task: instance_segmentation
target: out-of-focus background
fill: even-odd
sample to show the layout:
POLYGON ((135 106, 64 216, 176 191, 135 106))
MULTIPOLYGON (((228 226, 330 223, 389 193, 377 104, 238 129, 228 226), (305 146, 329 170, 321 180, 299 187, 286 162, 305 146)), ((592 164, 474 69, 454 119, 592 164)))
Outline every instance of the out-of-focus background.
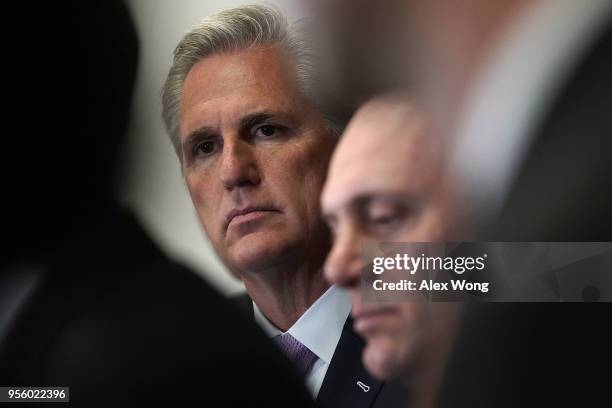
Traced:
POLYGON ((223 293, 232 294, 243 290, 243 285, 229 274, 213 251, 201 228, 180 172, 179 163, 165 130, 161 116, 161 88, 170 67, 174 48, 187 31, 205 17, 225 9, 249 3, 261 3, 276 6, 292 20, 301 18, 304 14, 294 0, 261 1, 227 0, 204 1, 198 0, 127 0, 138 30, 140 45, 139 65, 132 109, 128 140, 122 162, 120 196, 122 201, 135 212, 142 223, 157 243, 168 255, 198 272, 223 293))

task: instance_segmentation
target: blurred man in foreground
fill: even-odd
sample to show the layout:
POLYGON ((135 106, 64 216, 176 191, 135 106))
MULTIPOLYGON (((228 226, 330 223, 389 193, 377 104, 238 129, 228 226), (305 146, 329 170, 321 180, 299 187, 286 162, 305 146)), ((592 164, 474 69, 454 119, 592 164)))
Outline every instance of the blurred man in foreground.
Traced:
MULTIPOLYGON (((350 90, 362 84, 409 85, 418 102, 431 115, 434 132, 453 141, 451 173, 473 204, 477 239, 501 241, 610 241, 612 228, 612 137, 612 114, 612 2, 604 0, 578 2, 571 0, 448 0, 317 1, 309 0, 320 7, 322 17, 330 20, 328 25, 346 67, 360 67, 345 85, 350 90)), ((603 359, 610 356, 606 322, 611 314, 607 305, 574 305, 566 304, 502 304, 470 305, 453 353, 441 395, 443 406, 518 406, 526 403, 544 405, 602 403, 608 386, 596 374, 603 359)))
POLYGON ((372 100, 363 106, 351 121, 334 154, 322 198, 322 208, 325 218, 334 234, 334 244, 325 264, 326 279, 349 289, 353 302, 352 313, 355 330, 368 341, 362 357, 367 369, 378 378, 399 378, 411 387, 415 404, 423 407, 434 397, 454 334, 459 307, 451 303, 407 302, 392 303, 388 302, 363 303, 361 290, 362 258, 362 244, 369 242, 432 242, 458 239, 463 228, 463 209, 446 175, 445 145, 429 135, 425 115, 404 95, 386 95, 372 100))

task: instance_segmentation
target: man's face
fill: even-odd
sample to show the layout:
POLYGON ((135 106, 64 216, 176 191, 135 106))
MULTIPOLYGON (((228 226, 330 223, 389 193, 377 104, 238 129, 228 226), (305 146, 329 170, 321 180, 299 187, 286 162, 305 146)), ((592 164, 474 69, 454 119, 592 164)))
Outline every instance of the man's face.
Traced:
POLYGON ((319 111, 302 96, 297 84, 292 60, 277 47, 265 47, 210 56, 200 61, 191 69, 184 83, 180 109, 180 129, 183 171, 190 194, 201 222, 216 251, 234 273, 255 272, 265 270, 307 255, 312 248, 328 242, 326 228, 321 220, 318 202, 335 140, 327 131, 319 111))
POLYGON ((388 98, 370 102, 357 113, 343 136, 333 157, 322 198, 323 213, 334 234, 334 244, 325 264, 325 275, 328 281, 344 286, 350 291, 353 302, 352 314, 355 320, 354 329, 368 341, 364 354, 364 363, 372 374, 382 379, 410 373, 421 363, 419 359, 431 341, 435 319, 432 315, 441 306, 417 302, 387 303, 365 303, 361 302, 360 281, 362 267, 361 244, 365 242, 424 242, 445 240, 450 234, 452 207, 442 178, 440 149, 427 137, 423 116, 408 104, 388 98))

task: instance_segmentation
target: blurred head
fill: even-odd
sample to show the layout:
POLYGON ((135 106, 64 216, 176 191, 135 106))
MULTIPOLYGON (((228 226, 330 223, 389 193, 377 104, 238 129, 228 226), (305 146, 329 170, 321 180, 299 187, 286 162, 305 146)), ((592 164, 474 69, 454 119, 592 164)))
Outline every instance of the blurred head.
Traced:
MULTIPOLYGON (((6 82, 7 99, 11 101, 11 117, 24 128, 19 133, 9 137, 5 152, 13 152, 2 162, 8 167, 2 169, 4 215, 2 221, 3 230, 10 239, 2 257, 12 262, 19 258, 31 259, 36 255, 54 251, 68 240, 93 232, 115 205, 115 165, 128 122, 131 96, 137 66, 138 42, 133 22, 123 0, 97 0, 85 2, 72 0, 61 2, 44 2, 22 13, 12 11, 12 18, 24 18, 23 22, 33 29, 23 31, 24 43, 37 43, 35 64, 12 65, 13 72, 10 76, 21 80, 6 82)), ((16 48, 7 50, 8 54, 25 56, 23 49, 15 41, 16 48)))
POLYGON ((541 0, 303 0, 318 16, 329 36, 331 45, 339 57, 340 68, 347 74, 343 76, 343 86, 350 91, 366 95, 373 95, 395 87, 410 87, 411 95, 418 100, 419 105, 436 118, 430 124, 450 133, 453 129, 453 116, 462 105, 461 100, 474 75, 479 73, 479 65, 488 55, 505 30, 512 25, 514 17, 541 0))
POLYGON ((306 47, 293 36, 281 15, 271 9, 258 6, 248 6, 226 11, 210 18, 187 34, 176 49, 174 63, 164 88, 164 117, 182 164, 184 177, 200 220, 215 249, 231 270, 236 273, 260 271, 317 257, 322 260, 328 247, 328 232, 320 217, 319 199, 331 154, 337 140, 335 126, 327 121, 306 89, 309 76, 306 47))
POLYGON ((427 121, 423 113, 402 95, 389 95, 374 99, 363 106, 351 121, 334 154, 322 196, 322 211, 334 235, 333 247, 325 263, 325 275, 328 281, 346 287, 352 295, 354 324, 355 330, 368 341, 363 356, 365 365, 374 376, 385 378, 411 374, 423 364, 429 347, 435 342, 439 318, 455 307, 440 303, 435 304, 416 302, 390 303, 365 303, 361 302, 360 281, 362 267, 361 244, 365 242, 421 242, 444 241, 456 236, 459 225, 457 202, 445 178, 443 145, 428 133, 427 121))

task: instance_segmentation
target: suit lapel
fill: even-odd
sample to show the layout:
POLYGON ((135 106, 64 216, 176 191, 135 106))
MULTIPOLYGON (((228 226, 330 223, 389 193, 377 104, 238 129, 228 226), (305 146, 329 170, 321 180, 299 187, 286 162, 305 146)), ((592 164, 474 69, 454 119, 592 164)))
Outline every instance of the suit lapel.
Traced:
MULTIPOLYGON (((344 324, 342 333, 317 398, 317 405, 323 408, 331 407, 336 408, 372 408, 378 399, 384 406, 395 407, 400 406, 405 397, 405 390, 392 384, 377 380, 368 374, 362 362, 362 354, 365 343, 353 330, 353 319, 349 316, 344 324), (381 395, 383 387, 386 391, 381 395)), ((249 319, 254 321, 253 306, 252 301, 246 293, 231 298, 233 305, 246 314, 249 319)))
POLYGON ((317 402, 321 407, 329 407, 340 408, 344 407, 359 408, 371 407, 376 399, 384 382, 372 378, 367 372, 362 363, 362 353, 364 346, 364 341, 352 330, 353 320, 349 317, 346 321, 338 344, 318 395, 317 402))

